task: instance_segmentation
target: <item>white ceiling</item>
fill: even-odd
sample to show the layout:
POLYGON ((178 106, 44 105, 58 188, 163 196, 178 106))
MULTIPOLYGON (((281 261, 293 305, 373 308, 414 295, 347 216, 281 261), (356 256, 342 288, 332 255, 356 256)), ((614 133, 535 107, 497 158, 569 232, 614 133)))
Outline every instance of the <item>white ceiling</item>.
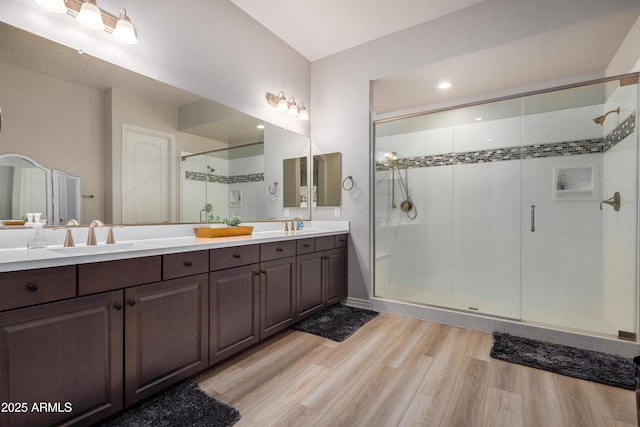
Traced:
POLYGON ((318 1, 306 0, 230 0, 235 4, 308 59, 313 61, 373 40, 446 15, 485 0, 322 0, 318 1))

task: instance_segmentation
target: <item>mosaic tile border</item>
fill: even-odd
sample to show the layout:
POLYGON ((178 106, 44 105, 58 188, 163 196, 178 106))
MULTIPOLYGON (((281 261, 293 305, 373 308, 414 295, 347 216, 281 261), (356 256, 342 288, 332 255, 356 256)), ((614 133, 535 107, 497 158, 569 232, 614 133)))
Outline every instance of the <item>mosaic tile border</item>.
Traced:
POLYGON ((185 171, 185 179, 204 182, 227 184, 231 184, 251 182, 259 182, 264 181, 264 173, 247 174, 241 175, 227 176, 205 173, 189 171, 185 171))
MULTIPOLYGON (((523 146, 515 146, 457 153, 453 152, 434 155, 428 155, 398 159, 402 162, 407 161, 408 168, 415 168, 484 163, 502 161, 566 156, 587 154, 602 153, 610 149, 634 131, 636 126, 635 112, 604 138, 598 138, 542 144, 535 144, 523 146)), ((376 171, 390 170, 388 163, 376 162, 376 171)))
POLYGON ((610 133, 604 138, 604 151, 607 151, 625 138, 635 130, 636 124, 636 115, 634 112, 610 133))

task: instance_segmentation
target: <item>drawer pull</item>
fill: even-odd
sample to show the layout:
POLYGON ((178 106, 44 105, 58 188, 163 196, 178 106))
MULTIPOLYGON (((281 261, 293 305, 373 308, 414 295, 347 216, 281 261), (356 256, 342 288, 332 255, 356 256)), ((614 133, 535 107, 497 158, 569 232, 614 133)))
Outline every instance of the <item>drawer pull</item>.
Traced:
POLYGON ((338 239, 338 242, 343 242, 346 240, 342 239, 338 239))
POLYGON ((279 252, 283 252, 283 248, 279 247, 275 249, 277 250, 275 251, 279 252))
POLYGON ((119 311, 120 310, 123 308, 122 304, 119 303, 115 303, 114 306, 115 309, 119 311))
POLYGON ((304 249, 305 248, 309 248, 311 246, 308 244, 303 244, 304 249))
POLYGON ((241 257, 241 255, 236 253, 237 254, 233 254, 233 258, 238 259, 242 258, 241 257))
POLYGON ((136 305, 136 300, 132 299, 131 298, 128 302, 128 304, 132 307, 136 305))
POLYGON ((31 292, 36 292, 39 288, 39 286, 38 285, 34 283, 30 283, 27 287, 27 289, 31 292))
POLYGON ((190 267, 193 265, 192 261, 185 261, 184 264, 185 266, 190 267))

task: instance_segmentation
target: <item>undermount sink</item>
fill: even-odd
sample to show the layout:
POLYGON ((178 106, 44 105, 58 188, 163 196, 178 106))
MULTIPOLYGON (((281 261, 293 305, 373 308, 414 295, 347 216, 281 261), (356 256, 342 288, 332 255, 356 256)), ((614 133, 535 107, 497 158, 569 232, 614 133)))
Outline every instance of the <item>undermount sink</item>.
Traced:
POLYGON ((89 245, 90 246, 85 245, 70 247, 48 248, 49 251, 65 255, 74 255, 97 254, 120 252, 150 249, 157 247, 148 243, 134 242, 124 242, 122 243, 109 244, 89 245))

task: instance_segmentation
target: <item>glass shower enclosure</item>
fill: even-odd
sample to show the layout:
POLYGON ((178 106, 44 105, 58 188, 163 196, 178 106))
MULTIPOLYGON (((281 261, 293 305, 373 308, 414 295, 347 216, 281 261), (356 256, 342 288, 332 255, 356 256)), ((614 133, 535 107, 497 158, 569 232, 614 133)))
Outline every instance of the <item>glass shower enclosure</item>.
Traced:
POLYGON ((638 75, 633 74, 488 102, 374 122, 375 177, 374 192, 375 245, 374 296, 446 308, 606 336, 633 337, 636 332, 637 251, 638 139, 637 133, 638 75))

